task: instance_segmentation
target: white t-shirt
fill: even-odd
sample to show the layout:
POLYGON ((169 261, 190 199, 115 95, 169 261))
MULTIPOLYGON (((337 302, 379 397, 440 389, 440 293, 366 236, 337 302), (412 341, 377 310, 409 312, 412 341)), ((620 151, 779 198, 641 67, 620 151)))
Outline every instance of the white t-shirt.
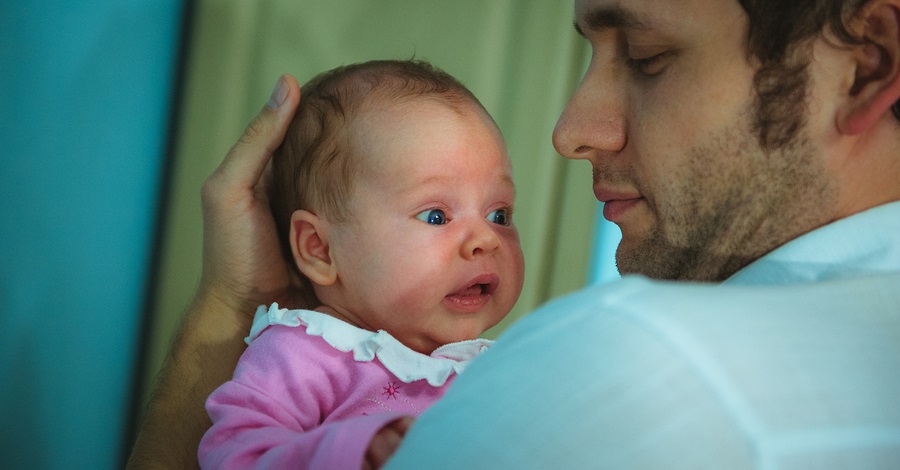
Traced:
POLYGON ((846 218, 798 238, 758 260, 722 284, 665 283, 634 277, 587 289, 544 306, 509 329, 488 352, 473 363, 438 404, 420 417, 388 468, 631 468, 763 468, 900 468, 900 203, 892 203, 846 218))

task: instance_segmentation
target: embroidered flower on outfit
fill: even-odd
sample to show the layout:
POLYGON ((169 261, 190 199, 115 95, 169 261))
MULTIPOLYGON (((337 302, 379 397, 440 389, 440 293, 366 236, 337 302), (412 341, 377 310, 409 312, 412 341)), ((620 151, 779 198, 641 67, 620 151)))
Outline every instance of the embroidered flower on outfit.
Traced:
POLYGON ((386 387, 383 387, 382 395, 386 396, 388 399, 392 398, 396 399, 399 394, 400 385, 398 385, 395 381, 391 381, 386 387))

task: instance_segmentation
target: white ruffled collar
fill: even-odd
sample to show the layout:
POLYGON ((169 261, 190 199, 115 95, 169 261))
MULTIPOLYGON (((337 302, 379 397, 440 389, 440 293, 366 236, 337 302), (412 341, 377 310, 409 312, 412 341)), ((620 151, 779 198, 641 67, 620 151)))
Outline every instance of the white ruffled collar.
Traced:
POLYGON ((470 361, 487 349, 494 341, 483 339, 470 340, 444 345, 433 351, 430 356, 414 351, 400 342, 384 330, 374 332, 362 329, 336 318, 319 312, 308 310, 293 310, 280 308, 276 302, 269 307, 260 306, 256 312, 250 334, 245 340, 248 344, 262 333, 265 328, 271 325, 282 325, 294 327, 306 326, 306 334, 322 337, 329 345, 343 352, 353 351, 354 360, 367 363, 377 357, 382 364, 402 381, 408 383, 425 378, 431 386, 442 386, 453 373, 460 374, 470 361))

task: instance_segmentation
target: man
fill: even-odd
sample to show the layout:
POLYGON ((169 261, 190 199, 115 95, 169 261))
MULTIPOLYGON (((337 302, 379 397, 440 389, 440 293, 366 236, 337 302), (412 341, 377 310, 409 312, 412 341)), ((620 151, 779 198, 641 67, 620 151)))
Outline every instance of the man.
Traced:
MULTIPOLYGON (((491 468, 704 467, 890 467, 900 460, 900 279, 900 38, 900 0, 835 1, 633 0, 576 0, 574 25, 594 49, 588 72, 557 124, 553 143, 563 156, 590 160, 594 170, 594 194, 605 203, 604 216, 621 226, 623 238, 616 255, 620 271, 664 280, 725 281, 722 285, 661 282, 634 276, 553 302, 513 326, 484 358, 473 364, 442 400, 415 423, 390 463, 398 468, 487 467, 491 468)), ((239 338, 249 326, 242 313, 287 293, 291 284, 286 269, 272 274, 271 262, 279 263, 273 232, 253 190, 298 98, 294 81, 284 81, 286 92, 274 96, 284 106, 267 108, 207 183, 204 193, 207 226, 204 280, 153 404, 132 462, 154 453, 155 438, 188 443, 203 432, 202 397, 231 374, 216 348, 240 354, 239 338), (239 243, 261 243, 272 248, 269 258, 239 259, 239 243), (208 310, 217 306, 229 317, 225 327, 205 333, 200 326, 222 317, 208 310), (186 416, 191 429, 174 428, 175 416, 186 416)), ((404 434, 406 423, 399 423, 373 447, 370 464, 379 466, 404 434)))

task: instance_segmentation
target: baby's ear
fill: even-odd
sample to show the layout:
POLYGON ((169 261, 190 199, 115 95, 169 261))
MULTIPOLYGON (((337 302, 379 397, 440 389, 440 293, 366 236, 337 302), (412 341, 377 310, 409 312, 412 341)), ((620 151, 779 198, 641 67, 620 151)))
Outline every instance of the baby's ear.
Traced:
POLYGON ((306 210, 297 210, 292 215, 290 227, 290 240, 293 257, 298 269, 315 284, 325 286, 333 284, 337 277, 337 271, 330 254, 330 250, 327 233, 327 221, 306 210))
POLYGON ((838 124, 843 132, 849 134, 860 134, 875 124, 900 99, 900 0, 874 0, 867 3, 862 9, 853 28, 853 32, 864 39, 861 44, 850 46, 854 54, 856 65, 856 75, 848 102, 839 118, 838 124))

